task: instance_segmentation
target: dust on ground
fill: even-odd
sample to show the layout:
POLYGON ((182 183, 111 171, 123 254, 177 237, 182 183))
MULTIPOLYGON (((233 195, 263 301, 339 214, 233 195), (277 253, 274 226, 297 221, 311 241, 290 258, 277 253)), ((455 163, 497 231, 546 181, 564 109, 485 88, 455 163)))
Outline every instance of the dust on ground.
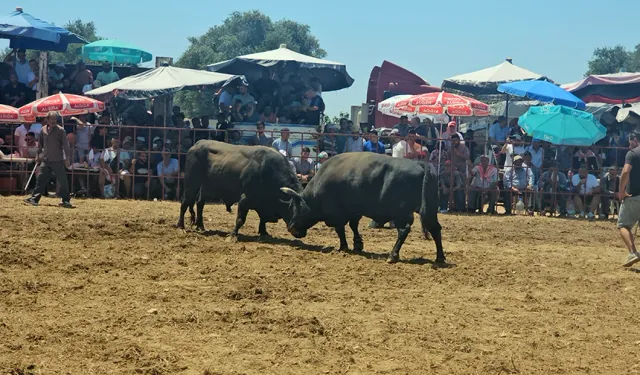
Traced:
POLYGON ((43 199, 41 207, 24 207, 19 197, 2 197, 0 236, 0 371, 18 374, 368 374, 640 374, 638 317, 640 273, 620 267, 626 256, 612 222, 595 222, 533 217, 491 217, 440 215, 448 261, 458 266, 446 269, 433 269, 429 261, 435 257, 435 245, 422 239, 417 222, 401 253, 403 262, 391 266, 384 261, 395 240, 395 230, 367 230, 368 219, 361 222, 366 252, 362 255, 334 251, 339 244, 333 231, 323 225, 315 226, 301 242, 290 237, 283 223, 267 225, 275 240, 264 244, 257 241, 257 215, 251 212, 238 243, 226 242, 224 236, 232 227, 236 215, 227 213, 223 206, 208 205, 205 209, 206 234, 173 229, 179 209, 178 203, 93 200, 75 201, 76 210, 58 209, 53 199, 43 199))

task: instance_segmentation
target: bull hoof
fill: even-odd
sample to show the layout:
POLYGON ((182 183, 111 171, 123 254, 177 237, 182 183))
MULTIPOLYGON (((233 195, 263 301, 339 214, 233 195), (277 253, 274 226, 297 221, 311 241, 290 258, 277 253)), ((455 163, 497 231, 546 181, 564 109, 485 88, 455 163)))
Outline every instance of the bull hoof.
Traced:
POLYGON ((228 243, 236 243, 238 242, 237 235, 231 234, 230 234, 226 237, 225 241, 228 243))
POLYGON ((395 255, 390 255, 387 260, 388 265, 389 264, 393 264, 399 262, 400 259, 399 256, 395 255))
POLYGON ((183 223, 177 223, 175 226, 175 228, 179 229, 183 229, 184 230, 185 228, 183 223))
POLYGON ((266 233, 262 234, 259 234, 258 240, 262 242, 266 241, 270 241, 273 237, 270 235, 266 233))
POLYGON ((337 250, 339 251, 346 252, 350 251, 349 250, 348 246, 342 246, 337 250))
POLYGON ((364 248, 363 242, 354 242, 354 252, 362 252, 364 248))
POLYGON ((201 226, 196 226, 196 231, 205 232, 205 230, 204 226, 200 225, 201 226))

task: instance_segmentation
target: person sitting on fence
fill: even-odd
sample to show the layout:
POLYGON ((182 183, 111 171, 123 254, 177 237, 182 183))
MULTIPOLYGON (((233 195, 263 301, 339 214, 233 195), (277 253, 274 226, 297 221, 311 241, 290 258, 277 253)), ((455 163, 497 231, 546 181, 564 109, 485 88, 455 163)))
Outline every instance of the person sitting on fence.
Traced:
POLYGON ((249 145, 255 146, 257 145, 270 147, 274 141, 265 134, 265 123, 259 120, 256 127, 257 131, 255 135, 252 136, 249 140, 249 145))
POLYGON ((450 160, 445 161, 444 168, 440 170, 440 175, 439 179, 440 185, 440 212, 444 213, 448 211, 449 200, 451 191, 453 192, 453 201, 455 205, 455 209, 451 210, 457 212, 465 212, 465 196, 463 175, 453 166, 450 160))
MULTIPOLYGON (((505 169, 503 181, 504 185, 504 190, 502 194, 504 200, 505 214, 508 215, 512 214, 511 208, 514 195, 518 196, 522 195, 527 191, 533 191, 534 187, 534 176, 530 168, 524 164, 524 160, 520 155, 516 155, 513 160, 513 166, 505 169)), ((529 199, 529 208, 532 208, 532 199, 529 199)))
POLYGON ((573 191, 574 195, 573 199, 576 211, 580 213, 578 217, 586 217, 590 219, 594 219, 594 213, 598 207, 600 202, 600 187, 597 179, 593 174, 589 173, 588 168, 586 164, 582 164, 579 169, 577 174, 573 175, 572 180, 573 191), (588 210, 585 216, 585 205, 588 210))
POLYGON ((546 171, 541 174, 538 185, 538 190, 541 194, 541 205, 543 208, 543 212, 554 213, 557 206, 561 217, 565 217, 567 213, 566 204, 569 191, 569 182, 567 176, 561 171, 559 169, 560 164, 556 161, 550 161, 545 167, 546 171))
POLYGON ((310 149, 307 147, 302 147, 301 158, 294 158, 293 161, 296 171, 296 175, 303 185, 306 185, 310 181, 314 174, 314 165, 313 161, 310 157, 310 149))
POLYGON ((601 197, 601 206, 600 219, 607 219, 609 215, 614 213, 610 209, 611 199, 616 200, 616 194, 619 190, 620 179, 617 165, 609 167, 604 176, 600 179, 601 197))
POLYGON ((473 212, 479 209, 481 214, 483 209, 485 198, 487 195, 489 203, 488 214, 495 214, 495 203, 497 199, 497 192, 498 172, 497 168, 489 163, 489 157, 486 155, 480 155, 480 163, 472 169, 471 174, 473 177, 470 185, 471 189, 469 193, 469 209, 473 212), (481 205, 478 207, 478 200, 481 200, 481 205))
POLYGON ((363 147, 363 151, 376 153, 381 154, 385 154, 385 147, 383 143, 379 139, 378 132, 374 129, 369 131, 367 136, 368 140, 364 143, 363 147))

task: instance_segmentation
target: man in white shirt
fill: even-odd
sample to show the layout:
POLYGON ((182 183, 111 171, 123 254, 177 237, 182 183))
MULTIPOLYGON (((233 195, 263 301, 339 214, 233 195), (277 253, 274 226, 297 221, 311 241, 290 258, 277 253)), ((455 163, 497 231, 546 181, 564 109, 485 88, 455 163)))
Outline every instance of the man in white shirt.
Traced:
POLYGON ((28 133, 33 132, 36 136, 37 140, 40 132, 42 128, 42 125, 38 123, 33 124, 26 123, 17 128, 14 132, 14 141, 16 146, 21 148, 26 146, 26 142, 25 139, 28 133))
POLYGON ((394 129, 390 132, 389 136, 391 140, 392 144, 392 157, 400 158, 404 158, 408 152, 406 141, 400 137, 400 132, 398 129, 394 129))
POLYGON ((162 161, 157 166, 157 171, 158 179, 161 185, 165 201, 175 196, 175 192, 177 187, 178 179, 180 172, 180 168, 178 159, 172 158, 170 151, 165 149, 162 153, 162 161))
POLYGON ((580 217, 585 217, 585 206, 588 206, 589 211, 586 216, 590 219, 594 219, 594 211, 598 208, 600 201, 600 185, 597 179, 593 174, 589 174, 586 165, 581 165, 578 173, 572 177, 572 183, 574 195, 573 199, 576 211, 580 213, 580 217))
POLYGON ((516 134, 509 137, 506 142, 503 146, 501 152, 505 155, 505 159, 504 168, 511 168, 513 165, 514 156, 518 155, 522 156, 526 150, 525 146, 521 142, 521 136, 516 134))
POLYGON ((534 174, 539 177, 540 172, 544 158, 544 153, 543 148, 539 139, 534 138, 531 145, 527 149, 531 155, 531 162, 534 174))

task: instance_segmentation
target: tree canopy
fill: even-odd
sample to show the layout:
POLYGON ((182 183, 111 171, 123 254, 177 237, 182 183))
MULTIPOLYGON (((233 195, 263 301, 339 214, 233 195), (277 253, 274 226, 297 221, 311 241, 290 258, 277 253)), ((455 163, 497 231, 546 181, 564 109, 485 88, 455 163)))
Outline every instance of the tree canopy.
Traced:
POLYGON ((591 59, 588 63, 588 69, 584 76, 599 74, 606 74, 617 73, 623 70, 633 72, 640 70, 640 44, 636 45, 634 50, 629 51, 621 45, 617 45, 612 47, 606 47, 596 48, 591 59))
MULTIPOLYGON (((219 25, 214 26, 201 36, 189 38, 189 46, 175 64, 180 67, 195 69, 204 69, 210 64, 230 59, 242 55, 275 49, 284 43, 290 49, 306 55, 322 58, 326 56, 326 51, 321 48, 318 39, 312 35, 308 25, 289 20, 282 20, 274 22, 269 17, 257 10, 245 12, 234 12, 219 25)), ((211 115, 213 94, 210 89, 201 92, 185 91, 179 92, 176 96, 176 102, 188 116, 211 115)))

